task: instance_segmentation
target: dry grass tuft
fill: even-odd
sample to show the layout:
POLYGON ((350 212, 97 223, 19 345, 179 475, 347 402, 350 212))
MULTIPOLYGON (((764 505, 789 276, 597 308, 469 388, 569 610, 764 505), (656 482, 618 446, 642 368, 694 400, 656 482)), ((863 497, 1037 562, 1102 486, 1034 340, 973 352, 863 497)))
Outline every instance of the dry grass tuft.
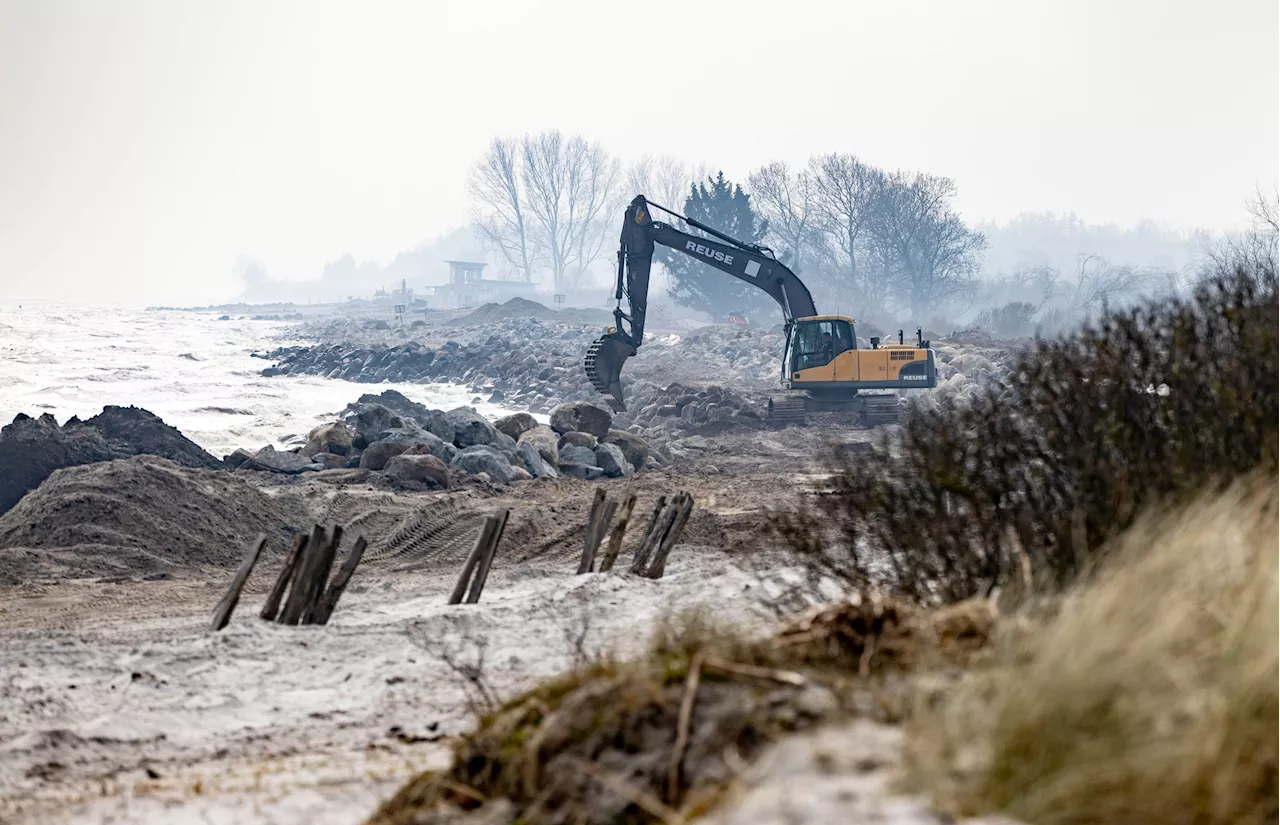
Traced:
POLYGON ((913 719, 912 784, 930 789, 941 806, 961 816, 996 810, 1039 825, 1115 822, 1140 824, 1275 822, 1277 817, 1278 719, 1277 487, 1274 477, 1237 483, 1224 493, 1206 496, 1181 512, 1147 515, 1117 541, 1109 564, 1065 597, 1058 612, 1021 635, 992 668, 974 672, 913 719))

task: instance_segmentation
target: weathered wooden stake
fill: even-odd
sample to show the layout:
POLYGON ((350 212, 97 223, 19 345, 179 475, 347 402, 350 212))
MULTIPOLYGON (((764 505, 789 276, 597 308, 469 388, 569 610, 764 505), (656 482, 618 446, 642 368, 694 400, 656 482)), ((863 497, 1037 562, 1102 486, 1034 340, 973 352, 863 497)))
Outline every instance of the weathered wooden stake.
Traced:
POLYGON ((296 535, 291 549, 280 572, 275 581, 259 614, 262 620, 273 621, 276 617, 280 604, 290 580, 303 555, 309 539, 308 534, 303 533, 296 535))
POLYGON ((664 537, 669 531, 678 511, 677 503, 679 499, 675 497, 664 509, 654 530, 647 536, 645 545, 641 551, 642 557, 638 563, 638 569, 634 571, 639 575, 647 575, 650 562, 664 537))
POLYGON ((227 625, 238 602, 242 590, 266 542, 267 538, 265 534, 259 534, 244 558, 233 579, 228 591, 216 606, 211 625, 213 631, 219 631, 227 625))
POLYGON ((626 533, 630 517, 636 502, 636 495, 632 493, 627 496, 622 505, 619 517, 610 535, 608 545, 600 566, 600 572, 607 572, 611 570, 620 552, 623 539, 626 533))
POLYGON ((664 573, 666 559, 679 537, 693 509, 693 501, 692 496, 685 492, 681 492, 678 497, 678 504, 672 508, 677 511, 673 522, 661 541, 656 554, 650 564, 647 576, 652 579, 660 579, 664 573))
POLYGON ((649 521, 639 543, 634 551, 633 558, 629 571, 635 575, 644 572, 648 559, 647 549, 650 543, 650 538, 660 522, 666 502, 666 496, 659 496, 655 504, 649 521))
POLYGON ((301 558, 294 569, 284 607, 276 622, 286 625, 297 625, 306 606, 307 585, 314 560, 326 538, 324 527, 317 523, 313 528, 301 558))
POLYGON ((596 541, 596 534, 600 531, 599 523, 606 497, 603 487, 596 486, 592 505, 589 512, 584 539, 583 553, 577 570, 577 574, 583 574, 591 571, 596 541))
POLYGON ((467 587, 471 580, 473 572, 481 559, 487 551, 493 531, 496 526, 495 521, 488 516, 483 523, 475 545, 470 553, 448 602, 451 606, 461 603, 467 591, 467 587))
POLYGON ((343 527, 335 524, 329 541, 325 545, 322 553, 318 556, 308 589, 306 606, 301 620, 303 624, 316 624, 319 606, 325 592, 330 572, 343 536, 343 527))
POLYGON ((481 559, 466 599, 466 603, 471 604, 478 603, 499 543, 504 532, 509 513, 507 509, 499 509, 487 518, 494 521, 490 540, 485 553, 481 559))
POLYGON ((359 536, 325 593, 316 612, 316 623, 323 625, 329 620, 351 577, 359 563, 368 542, 363 536, 359 536))

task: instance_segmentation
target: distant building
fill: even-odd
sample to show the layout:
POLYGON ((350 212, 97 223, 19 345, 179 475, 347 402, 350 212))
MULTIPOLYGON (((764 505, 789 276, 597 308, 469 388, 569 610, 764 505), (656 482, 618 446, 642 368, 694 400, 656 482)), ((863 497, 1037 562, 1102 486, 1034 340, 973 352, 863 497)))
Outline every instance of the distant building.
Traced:
POLYGON ((477 306, 484 303, 502 303, 514 297, 535 298, 537 292, 536 285, 522 281, 486 279, 482 275, 487 263, 464 261, 446 261, 450 268, 448 284, 428 288, 432 297, 431 304, 441 308, 456 308, 477 306))
POLYGON ((402 279, 399 288, 394 288, 389 291, 385 289, 379 289, 374 292, 374 301, 382 301, 386 300, 405 305, 412 304, 414 300, 414 289, 407 287, 406 279, 402 279))

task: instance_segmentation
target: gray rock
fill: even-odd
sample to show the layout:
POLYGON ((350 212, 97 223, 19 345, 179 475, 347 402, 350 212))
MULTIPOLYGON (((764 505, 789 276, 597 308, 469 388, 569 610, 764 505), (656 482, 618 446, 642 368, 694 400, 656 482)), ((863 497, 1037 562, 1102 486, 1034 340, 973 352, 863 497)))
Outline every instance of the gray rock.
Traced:
POLYGON ((646 441, 637 435, 619 430, 611 430, 603 442, 617 446, 634 469, 640 470, 651 452, 646 441))
POLYGON ((502 452, 514 463, 516 460, 516 448, 518 443, 515 439, 508 435, 499 431, 490 446, 494 446, 502 452))
POLYGON ((558 405, 550 415, 551 428, 562 434, 569 432, 586 432, 600 438, 607 435, 612 419, 611 413, 590 403, 580 401, 558 405))
POLYGON ((223 459, 224 464, 231 469, 235 469, 241 466, 253 457, 253 453, 245 448, 238 448, 223 459))
POLYGON ((370 444, 378 440, 378 435, 385 430, 402 427, 404 423, 402 419, 388 408, 379 404, 359 404, 354 407, 345 419, 347 424, 365 444, 370 444))
POLYGON ((549 426, 541 425, 527 431, 520 436, 519 443, 531 443, 547 463, 554 467, 559 464, 558 436, 549 426))
POLYGON ((390 459, 407 451, 412 445, 406 442, 390 441, 375 441, 364 450, 360 457, 359 468, 369 470, 383 470, 390 459))
POLYGON ((436 487, 448 489, 450 485, 448 468, 442 460, 432 454, 401 454, 390 458, 386 463, 384 470, 386 475, 398 481, 409 481, 423 483, 436 487))
POLYGON ((425 428, 443 441, 452 445, 455 439, 455 430, 454 426, 443 412, 435 412, 430 415, 422 423, 425 428))
POLYGON ((676 442, 681 449, 702 451, 709 449, 710 445, 706 438, 698 435, 691 435, 676 442))
POLYGON ((312 457, 313 462, 319 464, 323 469, 327 470, 345 468, 349 460, 348 456, 342 456, 331 453, 319 453, 312 457))
POLYGON ((490 422, 470 407, 459 407, 445 413, 445 419, 454 427, 454 434, 453 443, 460 448, 465 448, 478 445, 487 445, 493 443, 496 439, 498 432, 490 422))
POLYGON ((569 462, 560 464, 560 470, 563 475, 588 481, 598 480, 603 477, 603 470, 597 466, 569 462))
POLYGON ((512 480, 512 465, 503 453, 487 445, 473 445, 461 450, 454 458, 452 464, 469 473, 475 475, 486 473, 495 482, 505 484, 512 480))
POLYGON ((538 425, 533 416, 525 412, 520 412, 501 418, 494 422, 494 426, 499 432, 507 435, 513 439, 518 440, 524 432, 532 429, 538 425))
POLYGON ((594 449, 598 442, 597 437, 588 433, 582 432, 567 432, 560 438, 559 445, 562 450, 567 445, 583 447, 594 449))
POLYGON ((351 436, 345 425, 339 422, 334 422, 329 424, 322 425, 312 430, 308 435, 307 441, 302 451, 304 455, 314 456, 318 454, 326 453, 341 456, 348 455, 352 448, 352 441, 351 436))
POLYGON ((276 451, 273 445, 267 445, 260 450, 250 459, 241 465, 240 469, 244 469, 274 472, 286 474, 295 474, 322 469, 320 465, 313 463, 310 458, 296 453, 276 451))
POLYGON ((530 480, 534 477, 529 472, 519 465, 512 465, 511 469, 512 477, 512 481, 519 481, 530 480))
POLYGON ((530 473, 533 478, 558 478, 559 474, 554 465, 547 462, 532 443, 522 440, 517 447, 517 452, 520 465, 530 473))
POLYGON ((634 473, 634 467, 625 458, 621 449, 615 445, 607 443, 600 443, 595 450, 596 464, 601 468, 606 476, 614 478, 628 476, 634 473))
POLYGON ((590 466, 600 466, 596 464, 596 452, 590 448, 572 445, 566 445, 560 452, 560 465, 571 464, 575 463, 590 466))

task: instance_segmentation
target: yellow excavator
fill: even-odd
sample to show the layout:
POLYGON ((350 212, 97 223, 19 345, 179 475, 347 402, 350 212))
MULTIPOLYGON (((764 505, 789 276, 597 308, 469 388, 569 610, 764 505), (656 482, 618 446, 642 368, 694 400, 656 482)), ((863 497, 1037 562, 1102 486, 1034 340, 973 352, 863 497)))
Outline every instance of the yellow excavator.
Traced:
POLYGON ((898 398, 895 390, 936 387, 935 354, 918 328, 914 345, 906 344, 901 330, 896 345, 871 337, 869 349, 859 348, 852 317, 818 314, 809 290, 794 272, 781 263, 767 247, 740 242, 697 221, 652 203, 640 194, 627 206, 622 229, 617 271, 615 325, 591 345, 583 364, 594 387, 609 398, 614 410, 625 410, 620 370, 642 343, 650 275, 655 243, 677 250, 768 293, 782 308, 785 336, 781 374, 784 392, 770 399, 767 417, 771 426, 806 425, 808 412, 841 412, 855 425, 869 427, 898 421, 898 398), (652 209, 659 209, 709 237, 697 236, 652 218, 652 209), (625 296, 628 312, 621 307, 625 296))

